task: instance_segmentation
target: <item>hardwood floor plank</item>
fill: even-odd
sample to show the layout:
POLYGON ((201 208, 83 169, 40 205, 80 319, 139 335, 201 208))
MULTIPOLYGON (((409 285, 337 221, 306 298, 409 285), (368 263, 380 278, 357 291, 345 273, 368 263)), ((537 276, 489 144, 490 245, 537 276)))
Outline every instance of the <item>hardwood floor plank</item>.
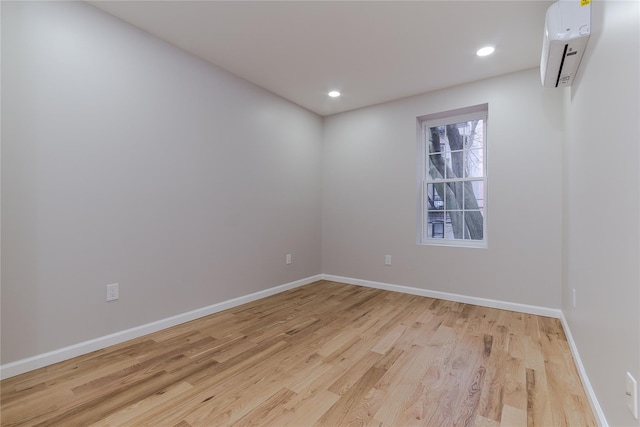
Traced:
POLYGON ((547 388, 546 376, 544 375, 544 371, 540 372, 533 369, 528 368, 526 373, 527 387, 527 426, 544 426, 553 424, 550 409, 549 394, 547 388))
POLYGON ((324 378, 334 380, 336 375, 340 371, 336 371, 336 367, 333 365, 325 362, 324 358, 314 353, 309 357, 305 363, 307 364, 306 368, 295 371, 289 383, 289 388, 300 395, 305 395, 310 388, 314 393, 317 388, 317 382, 324 378))
POLYGON ((375 386, 379 392, 374 397, 374 402, 370 405, 377 410, 372 415, 377 419, 385 423, 397 422, 401 423, 405 421, 403 413, 414 405, 414 400, 410 399, 423 384, 418 380, 425 376, 430 364, 435 349, 431 347, 422 347, 416 346, 409 351, 403 351, 391 366, 387 370, 385 374, 375 386), (390 395, 394 395, 393 399, 389 399, 390 395))
POLYGON ((335 404, 330 407, 317 422, 316 425, 330 426, 347 424, 344 421, 349 419, 350 412, 359 405, 361 401, 385 373, 383 369, 373 366, 366 371, 350 389, 337 400, 335 404))
POLYGON ((502 369, 504 370, 505 374, 503 378, 504 384, 503 382, 504 391, 502 400, 505 405, 525 411, 527 406, 526 369, 524 362, 522 360, 507 356, 502 369))
POLYGON ((128 426, 132 426, 141 425, 141 421, 151 412, 160 410, 165 405, 169 404, 176 398, 194 387, 185 382, 180 382, 172 385, 146 398, 136 402, 92 424, 91 427, 128 426))
POLYGON ((193 363, 189 364, 177 375, 168 376, 162 370, 148 377, 142 378, 132 383, 128 383, 124 389, 110 388, 108 393, 101 393, 99 397, 91 400, 86 400, 80 404, 71 402, 65 407, 61 408, 61 413, 50 419, 37 424, 37 426, 79 425, 87 425, 98 421, 121 409, 150 396, 177 382, 184 381, 194 372, 218 362, 210 361, 200 365, 193 363))
POLYGON ((320 281, 259 300, 0 382, 1 426, 65 425, 194 427, 223 426, 404 426, 503 426, 596 425, 560 322, 555 319, 332 282, 320 281))
POLYGON ((399 324, 397 325, 376 343, 376 345, 370 350, 380 354, 384 354, 389 351, 395 342, 403 335, 407 328, 406 325, 399 324))
POLYGON ((322 415, 326 412, 336 403, 340 396, 325 390, 319 390, 314 394, 309 396, 303 400, 296 400, 294 405, 294 398, 284 405, 289 412, 288 416, 284 417, 282 424, 277 419, 273 424, 274 426, 279 425, 283 427, 298 427, 316 424, 322 415))
POLYGON ((474 422, 472 425, 474 427, 495 427, 500 426, 499 422, 492 419, 489 419, 478 415, 478 416, 475 417, 474 422))
POLYGON ((461 395, 456 406, 457 407, 456 414, 454 417, 454 425, 471 425, 478 412, 480 398, 485 377, 487 372, 485 367, 481 365, 475 369, 471 380, 462 391, 461 395))
POLYGON ((508 405, 504 405, 502 411, 502 415, 500 425, 502 426, 523 427, 527 426, 527 418, 526 411, 516 408, 514 408, 508 405))
POLYGON ((338 395, 343 395, 358 382, 363 375, 382 358, 381 354, 370 351, 365 355, 350 366, 348 370, 342 374, 339 378, 328 387, 328 390, 338 395))
POLYGON ((243 427, 263 425, 271 425, 281 418, 287 411, 283 405, 287 403, 295 394, 293 391, 283 388, 278 392, 252 410, 247 414, 238 420, 234 425, 239 427, 243 427))

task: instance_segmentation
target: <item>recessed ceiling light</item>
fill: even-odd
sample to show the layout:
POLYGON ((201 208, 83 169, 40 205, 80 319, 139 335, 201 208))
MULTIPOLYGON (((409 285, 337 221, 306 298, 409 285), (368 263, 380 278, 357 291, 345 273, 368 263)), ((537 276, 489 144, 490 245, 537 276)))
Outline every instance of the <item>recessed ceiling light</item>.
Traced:
POLYGON ((476 52, 477 56, 486 56, 491 54, 494 52, 495 48, 491 46, 487 46, 480 49, 476 52))
POLYGON ((336 98, 340 96, 342 94, 338 91, 335 90, 331 91, 328 94, 329 97, 336 98))

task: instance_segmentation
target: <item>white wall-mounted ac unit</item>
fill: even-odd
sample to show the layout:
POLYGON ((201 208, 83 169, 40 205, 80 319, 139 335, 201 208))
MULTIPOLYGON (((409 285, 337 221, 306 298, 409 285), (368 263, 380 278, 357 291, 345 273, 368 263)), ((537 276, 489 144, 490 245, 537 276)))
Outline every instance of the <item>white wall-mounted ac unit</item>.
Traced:
POLYGON ((542 84, 546 87, 559 87, 570 86, 573 81, 583 56, 590 34, 590 17, 591 13, 589 0, 559 0, 548 8, 546 15, 541 62, 540 67, 542 84))

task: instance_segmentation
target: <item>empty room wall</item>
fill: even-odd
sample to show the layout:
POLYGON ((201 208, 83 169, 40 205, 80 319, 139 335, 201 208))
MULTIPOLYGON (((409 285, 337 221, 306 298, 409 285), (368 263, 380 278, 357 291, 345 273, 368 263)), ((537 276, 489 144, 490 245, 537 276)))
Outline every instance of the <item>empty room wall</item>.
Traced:
POLYGON ((640 3, 624 1, 593 2, 592 9, 592 34, 576 82, 566 94, 566 191, 568 196, 565 204, 566 224, 566 254, 563 293, 563 309, 595 392, 609 424, 613 426, 639 426, 640 422, 633 418, 625 403, 625 374, 628 370, 640 382, 640 123, 640 3), (576 309, 572 303, 572 289, 576 289, 576 309))
POLYGON ((477 297, 555 308, 561 305, 562 99, 561 92, 541 88, 538 70, 533 69, 325 118, 323 157, 323 273, 333 275, 477 297), (416 245, 417 162, 416 117, 488 102, 488 249, 416 245), (392 266, 384 266, 384 254, 392 254, 392 266))
POLYGON ((126 24, 82 2, 2 2, 2 364, 7 363, 321 273, 321 118, 126 24), (107 303, 105 286, 110 283, 120 284, 120 300, 107 303), (293 264, 285 266, 285 253, 293 253, 293 264))

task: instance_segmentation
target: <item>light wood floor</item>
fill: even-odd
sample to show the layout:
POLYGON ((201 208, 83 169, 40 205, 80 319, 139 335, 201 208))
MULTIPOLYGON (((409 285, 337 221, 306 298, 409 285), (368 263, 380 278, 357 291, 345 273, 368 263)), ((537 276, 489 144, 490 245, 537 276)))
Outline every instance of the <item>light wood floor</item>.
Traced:
POLYGON ((313 426, 454 426, 596 426, 559 320, 331 282, 322 281, 3 381, 1 385, 1 420, 3 426, 220 426, 228 425, 313 426))

